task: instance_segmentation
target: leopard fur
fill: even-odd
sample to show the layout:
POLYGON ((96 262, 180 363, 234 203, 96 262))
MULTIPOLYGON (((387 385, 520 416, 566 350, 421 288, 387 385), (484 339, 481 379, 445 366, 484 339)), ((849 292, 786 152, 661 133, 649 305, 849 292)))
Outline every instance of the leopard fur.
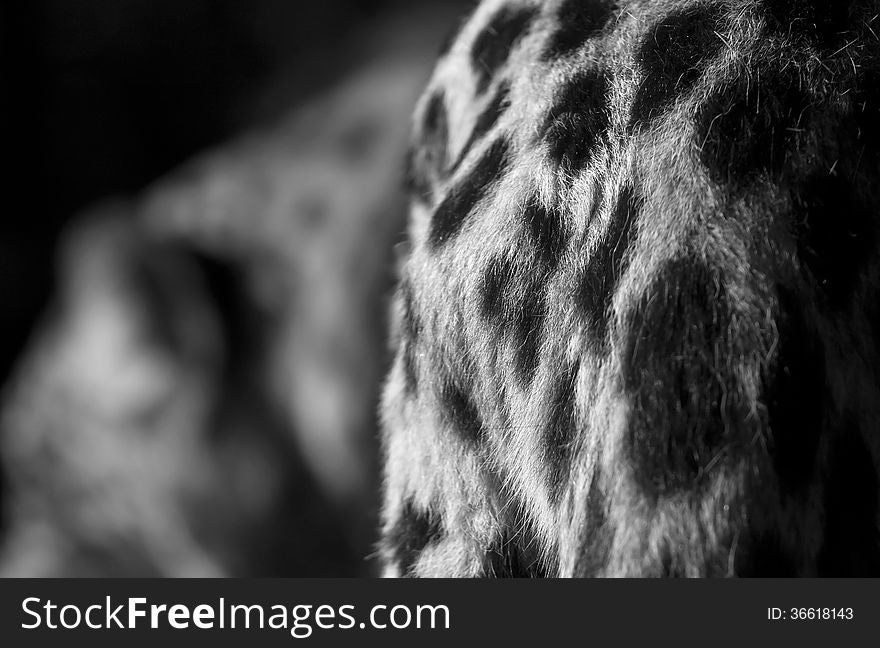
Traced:
POLYGON ((396 356, 382 395, 384 504, 381 552, 388 576, 859 576, 880 574, 878 471, 880 461, 880 277, 878 210, 880 199, 880 3, 870 0, 829 3, 816 0, 483 0, 444 50, 416 111, 410 157, 409 253, 400 268, 391 335, 396 356))

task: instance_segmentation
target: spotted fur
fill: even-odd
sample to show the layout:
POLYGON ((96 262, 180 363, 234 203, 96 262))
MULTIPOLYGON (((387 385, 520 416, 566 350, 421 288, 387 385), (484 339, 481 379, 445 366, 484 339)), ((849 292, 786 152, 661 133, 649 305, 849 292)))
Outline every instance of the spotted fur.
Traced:
POLYGON ((486 0, 477 7, 442 56, 415 116, 411 169, 410 255, 401 266, 392 337, 398 356, 386 383, 382 407, 385 492, 382 552, 388 576, 634 576, 877 575, 880 571, 878 476, 880 451, 880 265, 877 216, 880 203, 880 3, 870 0, 831 3, 814 0, 486 0))

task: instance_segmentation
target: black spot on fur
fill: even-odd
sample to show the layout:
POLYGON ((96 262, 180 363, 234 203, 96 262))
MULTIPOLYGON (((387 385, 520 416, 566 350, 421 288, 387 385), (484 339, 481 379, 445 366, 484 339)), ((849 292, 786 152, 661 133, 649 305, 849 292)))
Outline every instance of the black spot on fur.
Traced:
POLYGON ((719 7, 712 5, 697 5, 672 14, 661 20, 648 34, 638 50, 637 57, 644 76, 634 99, 630 123, 631 127, 658 118, 680 97, 687 93, 703 75, 706 64, 722 50, 723 42, 715 33, 721 30, 723 15, 719 7))
POLYGON ((543 60, 554 60, 567 55, 580 47, 589 39, 601 32, 616 8, 616 2, 608 0, 566 0, 559 9, 556 22, 560 27, 552 36, 542 55, 543 60))
POLYGON ((516 9, 504 6, 494 17, 488 26, 475 40, 471 54, 473 63, 477 76, 477 93, 484 92, 500 67, 506 62, 513 47, 529 27, 537 12, 532 8, 522 8, 516 9))
POLYGON ((526 287, 521 309, 514 311, 511 324, 516 334, 516 371, 521 384, 526 388, 532 381, 537 371, 538 363, 543 332, 547 314, 546 290, 541 281, 535 280, 526 287))
POLYGON ((411 394, 416 393, 418 389, 418 374, 416 352, 421 332, 421 326, 414 308, 412 289, 408 281, 401 282, 400 295, 402 312, 401 325, 401 350, 404 374, 404 386, 406 393, 411 394))
POLYGON ((861 271, 875 249, 875 212, 866 208, 858 198, 854 187, 842 177, 823 175, 808 180, 798 199, 796 210, 796 227, 799 257, 808 268, 833 306, 840 307, 845 305, 852 296, 861 271))
POLYGON ((852 26, 850 15, 851 8, 854 3, 850 0, 768 0, 764 3, 772 26, 779 31, 789 35, 795 35, 818 43, 822 48, 837 47, 843 45, 852 26))
POLYGON ((416 148, 410 148, 405 155, 403 176, 404 188, 408 196, 414 200, 424 203, 430 200, 433 192, 432 185, 425 172, 423 167, 419 164, 419 157, 416 148))
POLYGON ((634 473, 646 493, 660 495, 695 488, 708 466, 718 464, 737 439, 734 435, 738 425, 746 421, 748 412, 741 406, 733 371, 725 365, 719 366, 717 358, 742 358, 743 351, 736 346, 729 332, 733 315, 726 292, 715 272, 698 260, 682 258, 670 262, 662 268, 629 317, 626 328, 622 364, 624 389, 631 400, 628 443, 634 473))
POLYGON ((448 120, 443 92, 436 92, 429 100, 425 110, 422 131, 422 146, 428 157, 430 166, 440 173, 445 172, 447 166, 448 120))
POLYGON ((438 396, 442 410, 458 436, 469 443, 475 443, 480 441, 483 433, 483 428, 479 413, 471 398, 460 386, 456 381, 447 381, 441 388, 438 396))
POLYGON ((609 81, 604 71, 592 70, 577 76, 566 86, 558 103, 553 106, 545 121, 542 134, 548 143, 550 155, 555 162, 572 170, 581 169, 586 165, 603 135, 609 127, 608 102, 609 81))
POLYGON ((570 482, 571 464, 574 440, 576 436, 576 399, 577 367, 572 367, 561 376, 554 388, 550 408, 551 415, 544 432, 544 440, 545 461, 548 471, 550 499, 557 504, 565 491, 565 486, 570 482))
POLYGON ((480 292, 480 305, 482 316, 514 338, 517 377, 525 387, 530 384, 536 373, 543 331, 546 319, 547 298, 544 276, 527 267, 519 268, 510 259, 495 259, 488 265, 480 292))
POLYGON ((485 274, 481 290, 481 311, 485 319, 496 322, 504 319, 507 311, 507 305, 506 300, 510 285, 513 283, 515 270, 513 263, 508 258, 498 258, 489 263, 485 274))
POLYGON ((781 290, 779 300, 779 313, 777 327, 779 333, 778 352, 765 394, 768 416, 770 450, 780 487, 784 493, 795 492, 807 486, 815 472, 816 456, 824 422, 825 396, 827 389, 826 375, 822 349, 816 335, 811 332, 802 313, 803 307, 798 299, 788 291, 781 290))
POLYGON ((502 82, 498 87, 496 91, 484 110, 478 117, 472 132, 467 142, 461 152, 458 159, 453 166, 455 170, 464 160, 474 144, 484 137, 494 126, 504 111, 509 98, 510 86, 508 82, 502 82))
POLYGON ((548 576, 548 567, 539 555, 540 543, 520 503, 512 502, 504 507, 502 528, 505 530, 489 549, 486 555, 485 575, 494 578, 543 578, 548 576))
POLYGON ((630 247, 634 239, 634 226, 643 207, 643 200, 634 194, 632 188, 628 186, 622 189, 605 235, 592 255, 585 270, 578 296, 578 308, 586 315, 594 343, 598 347, 605 344, 611 304, 614 290, 626 269, 625 262, 630 247))
POLYGON ((416 563, 421 553, 427 546, 440 540, 444 534, 441 522, 434 515, 417 509, 411 502, 407 502, 402 513, 385 539, 385 545, 391 548, 403 574, 408 575, 412 568, 416 563))
MULTIPOLYGON (((856 425, 851 421, 833 442, 829 458, 830 471, 825 492, 825 539, 819 558, 819 575, 825 577, 877 577, 880 573, 880 532, 877 527, 878 509, 878 476, 875 462, 856 425)), ((873 435, 878 432, 876 426, 873 435)))
POLYGON ((456 235, 475 206, 485 195, 492 184, 498 181, 508 164, 508 144, 506 140, 500 139, 494 142, 476 165, 459 185, 451 188, 448 194, 437 210, 431 222, 429 244, 434 250, 456 235))
POLYGON ((539 543, 536 539, 529 543, 513 541, 506 534, 488 551, 487 558, 486 576, 494 578, 547 578, 548 574, 542 564, 536 549, 539 543))
POLYGON ((715 91, 702 105, 696 118, 695 143, 700 151, 700 158, 713 180, 733 184, 745 182, 758 175, 768 173, 775 176, 782 172, 796 150, 800 128, 808 117, 809 97, 796 80, 771 71, 760 75, 740 78, 731 84, 715 91))
POLYGON ((439 91, 431 96, 424 109, 418 144, 410 147, 406 154, 404 179, 407 192, 412 199, 425 203, 431 201, 435 180, 445 180, 449 175, 448 146, 448 116, 446 111, 444 94, 439 91))
POLYGON ((524 214, 524 218, 529 235, 541 259, 550 271, 555 270, 565 249, 569 234, 568 229, 559 210, 554 207, 547 209, 541 203, 537 195, 533 195, 527 205, 524 214))
POLYGON ((580 578, 587 578, 601 576, 601 571, 606 565, 612 539, 612 535, 606 526, 606 498, 599 485, 599 473, 595 472, 592 478, 586 499, 584 504, 587 508, 586 515, 578 545, 579 553, 573 576, 580 578))

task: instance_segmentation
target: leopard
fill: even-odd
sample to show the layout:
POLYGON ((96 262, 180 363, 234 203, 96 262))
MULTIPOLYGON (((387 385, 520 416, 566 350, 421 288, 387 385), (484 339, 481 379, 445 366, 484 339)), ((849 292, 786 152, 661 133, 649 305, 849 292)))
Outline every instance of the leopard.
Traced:
POLYGON ((394 359, 380 401, 383 500, 379 554, 387 577, 819 577, 880 575, 880 239, 880 3, 872 0, 483 0, 472 7, 444 47, 412 118, 406 182, 410 202, 406 238, 391 309, 389 343, 394 359))
POLYGON ((344 68, 308 92, 287 68, 253 100, 260 112, 243 131, 202 151, 140 190, 102 200, 74 215, 59 238, 53 295, 0 398, 0 577, 369 577, 377 572, 371 554, 378 507, 375 403, 388 360, 384 342, 385 297, 393 285, 393 249, 405 222, 407 204, 398 180, 408 137, 408 118, 431 69, 445 26, 456 17, 447 6, 380 15, 338 44, 336 58, 325 64, 344 68))

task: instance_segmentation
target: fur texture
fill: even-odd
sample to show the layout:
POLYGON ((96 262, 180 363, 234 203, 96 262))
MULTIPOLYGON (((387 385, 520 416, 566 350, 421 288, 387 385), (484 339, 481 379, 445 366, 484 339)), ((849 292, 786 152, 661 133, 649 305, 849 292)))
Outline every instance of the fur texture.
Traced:
POLYGON ((477 7, 441 58, 415 117, 411 170, 410 254, 401 267, 392 335, 397 356, 383 398, 385 481, 383 556, 388 576, 582 576, 877 575, 880 570, 877 467, 880 462, 880 269, 878 245, 880 10, 876 0, 830 3, 811 0, 552 0, 486 0, 477 7))

